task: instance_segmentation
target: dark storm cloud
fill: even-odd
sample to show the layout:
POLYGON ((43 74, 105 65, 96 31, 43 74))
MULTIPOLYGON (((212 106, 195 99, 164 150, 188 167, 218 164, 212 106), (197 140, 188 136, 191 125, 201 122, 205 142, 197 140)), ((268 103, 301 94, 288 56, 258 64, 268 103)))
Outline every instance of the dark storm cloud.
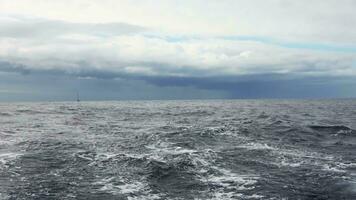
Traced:
MULTIPOLYGON (((90 70, 73 73, 68 73, 64 71, 54 70, 34 70, 23 73, 27 67, 21 66, 13 67, 9 67, 9 63, 0 62, 2 71, 7 71, 8 75, 2 79, 2 84, 6 83, 14 86, 18 86, 20 92, 14 92, 6 96, 9 98, 22 97, 18 99, 41 100, 51 99, 58 100, 71 100, 76 90, 80 90, 83 95, 86 99, 97 100, 120 99, 180 99, 203 98, 319 98, 342 97, 356 97, 356 81, 351 77, 334 77, 330 76, 318 77, 307 77, 289 74, 264 74, 229 76, 191 77, 165 76, 152 76, 97 70, 90 70), (31 95, 27 92, 21 95, 21 91, 35 91, 31 95), (12 76, 17 78, 8 78, 12 76)), ((3 95, 2 99, 6 99, 3 95)))
POLYGON ((231 76, 227 77, 208 77, 202 78, 194 77, 146 77, 143 79, 152 84, 162 87, 170 87, 174 86, 181 87, 185 87, 192 86, 200 89, 224 91, 228 94, 230 98, 324 98, 324 97, 328 98, 337 96, 340 97, 356 97, 356 80, 352 77, 334 77, 330 76, 318 77, 302 77, 297 75, 279 74, 261 74, 259 75, 231 76))
POLYGON ((0 101, 22 101, 26 100, 35 101, 50 101, 75 100, 76 92, 79 91, 82 100, 114 100, 151 99, 195 99, 224 98, 228 97, 223 91, 205 90, 192 87, 179 87, 173 86, 161 87, 139 79, 126 77, 122 78, 108 79, 89 78, 70 76, 61 76, 57 75, 32 73, 26 76, 16 73, 0 73, 0 101))
POLYGON ((26 69, 26 66, 20 64, 16 64, 4 61, 1 61, 0 59, 0 72, 14 72, 24 74, 28 74, 32 71, 28 69, 26 69))

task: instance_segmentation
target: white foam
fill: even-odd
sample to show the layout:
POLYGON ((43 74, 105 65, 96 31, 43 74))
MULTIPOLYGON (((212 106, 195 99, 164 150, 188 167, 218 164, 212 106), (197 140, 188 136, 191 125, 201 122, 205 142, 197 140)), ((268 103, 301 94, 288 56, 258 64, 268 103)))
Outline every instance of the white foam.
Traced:
POLYGON ((259 149, 264 150, 262 149, 271 150, 275 150, 275 148, 268 145, 269 144, 265 144, 252 142, 250 143, 249 143, 242 145, 237 146, 237 147, 242 148, 248 149, 251 150, 261 150, 259 149))
POLYGON ((171 146, 174 144, 170 144, 168 143, 163 142, 156 145, 148 145, 145 147, 151 150, 155 153, 170 155, 188 154, 196 153, 197 152, 196 150, 186 149, 185 149, 181 147, 175 147, 171 146))
POLYGON ((351 134, 352 132, 352 130, 340 130, 334 135, 343 134, 351 134))
POLYGON ((174 156, 186 154, 192 155, 198 152, 198 151, 190 149, 186 149, 181 147, 175 147, 173 146, 174 144, 164 142, 160 142, 160 143, 153 145, 148 145, 145 147, 151 151, 147 154, 144 154, 145 157, 151 160, 153 160, 161 162, 166 162, 167 160, 167 156, 172 155, 176 155, 174 156))
POLYGON ((343 169, 356 167, 356 163, 339 163, 338 166, 343 169))
POLYGON ((3 200, 10 199, 10 196, 6 194, 0 192, 0 199, 3 200))
POLYGON ((102 191, 117 195, 119 194, 127 196, 127 198, 132 200, 145 199, 160 199, 161 197, 157 194, 151 194, 151 190, 148 184, 142 181, 141 182, 137 181, 131 181, 127 180, 126 181, 124 177, 119 177, 120 180, 125 180, 123 184, 115 184, 114 185, 113 180, 118 177, 108 177, 94 183, 94 185, 102 185, 102 187, 98 190, 102 191))
POLYGON ((150 200, 161 199, 161 196, 157 194, 146 194, 144 195, 140 195, 133 197, 128 197, 128 200, 150 200))
POLYGON ((260 199, 264 197, 263 195, 253 194, 254 195, 246 196, 243 198, 250 199, 260 199))
POLYGON ((23 154, 17 153, 4 153, 0 154, 0 164, 4 165, 10 161, 14 160, 18 157, 22 155, 23 154))
POLYGON ((238 135, 234 132, 230 131, 224 127, 209 127, 208 130, 215 135, 219 135, 232 136, 236 136, 238 135))
MULTIPOLYGON (((196 167, 195 172, 199 180, 206 183, 215 185, 220 186, 212 191, 212 199, 227 200, 233 199, 237 196, 241 195, 236 190, 244 191, 253 189, 256 182, 257 176, 242 175, 234 173, 229 170, 217 167, 213 167, 213 165, 210 161, 214 159, 214 154, 212 158, 211 155, 215 153, 213 150, 206 150, 203 152, 199 152, 195 150, 180 148, 182 147, 173 147, 173 144, 165 142, 159 142, 158 144, 145 147, 152 151, 148 158, 153 158, 156 160, 165 160, 165 155, 172 155, 189 154, 192 158, 192 162, 196 167), (214 169, 218 174, 207 174, 210 169, 214 169), (225 190, 235 190, 235 192, 229 192, 225 190), (205 159, 206 156, 209 159, 205 159)), ((268 144, 249 143, 243 148, 256 149, 272 149, 274 148, 267 145, 268 144)), ((255 196, 251 196, 252 199, 255 196)))
POLYGON ((229 200, 236 199, 233 197, 238 197, 242 198, 243 196, 244 195, 240 194, 241 193, 236 194, 233 192, 228 192, 218 191, 220 192, 216 192, 211 196, 213 197, 209 199, 212 200, 229 200))
MULTIPOLYGON (((210 200, 227 200, 244 199, 262 199, 264 196, 256 194, 249 195, 245 195, 241 193, 227 192, 219 191, 212 194, 212 197, 208 198, 210 200)), ((197 200, 202 200, 204 199, 196 198, 194 199, 197 200)))
POLYGON ((140 182, 128 183, 121 185, 115 185, 109 181, 113 180, 111 179, 107 179, 99 182, 96 182, 96 184, 103 184, 103 186, 98 190, 109 192, 113 194, 134 194, 141 191, 145 189, 146 185, 140 182))
POLYGON ((208 181, 212 183, 217 184, 223 186, 227 188, 231 187, 235 187, 234 185, 238 184, 239 188, 237 189, 245 190, 249 190, 254 188, 254 186, 253 186, 256 182, 257 176, 240 175, 232 172, 226 169, 215 167, 212 168, 216 170, 222 175, 213 175, 209 177, 208 176, 208 181))
POLYGON ((337 172, 338 173, 342 173, 346 172, 346 171, 339 168, 335 166, 331 166, 327 164, 324 164, 323 166, 323 170, 328 171, 337 172))
POLYGON ((106 152, 108 153, 99 153, 95 156, 95 160, 105 161, 113 158, 119 155, 117 154, 113 154, 115 153, 106 152))
POLYGON ((292 167, 299 167, 303 164, 304 164, 305 161, 300 159, 296 159, 295 157, 289 158, 283 155, 282 155, 275 158, 278 160, 273 163, 273 164, 279 167, 283 166, 292 167))
POLYGON ((275 149, 270 153, 275 154, 272 156, 276 159, 270 164, 273 164, 279 167, 285 166, 292 167, 299 167, 304 164, 318 166, 318 167, 322 167, 326 170, 332 170, 336 171, 337 169, 336 168, 324 167, 325 163, 329 163, 331 162, 335 163, 335 157, 330 155, 320 153, 316 152, 310 152, 302 150, 296 149, 275 149))

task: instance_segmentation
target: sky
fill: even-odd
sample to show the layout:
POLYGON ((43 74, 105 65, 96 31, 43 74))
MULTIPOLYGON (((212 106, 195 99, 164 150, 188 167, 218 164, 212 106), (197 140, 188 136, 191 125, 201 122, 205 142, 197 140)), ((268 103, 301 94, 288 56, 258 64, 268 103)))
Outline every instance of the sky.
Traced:
POLYGON ((356 96, 356 1, 350 0, 104 0, 0 0, 0 101, 62 101, 75 100, 78 91, 82 100, 181 99, 297 98, 351 98, 356 96))

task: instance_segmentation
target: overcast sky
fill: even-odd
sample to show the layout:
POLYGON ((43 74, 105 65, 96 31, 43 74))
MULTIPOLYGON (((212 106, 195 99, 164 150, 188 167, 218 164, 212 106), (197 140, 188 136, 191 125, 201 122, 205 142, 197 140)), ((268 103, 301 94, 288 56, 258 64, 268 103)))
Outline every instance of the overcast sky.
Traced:
POLYGON ((71 100, 76 98, 76 91, 80 92, 82 99, 87 100, 145 99, 271 98, 319 98, 356 97, 356 0, 350 0, 104 0, 0 0, 0 101, 49 100, 71 100))

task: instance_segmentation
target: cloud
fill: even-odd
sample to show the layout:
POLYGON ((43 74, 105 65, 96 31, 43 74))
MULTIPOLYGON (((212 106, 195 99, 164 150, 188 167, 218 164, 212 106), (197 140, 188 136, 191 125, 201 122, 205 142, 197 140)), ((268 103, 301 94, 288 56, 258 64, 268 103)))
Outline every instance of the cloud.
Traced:
POLYGON ((356 4, 354 0, 316 0, 312 1, 306 0, 271 0, 267 1, 253 0, 226 0, 222 1, 216 0, 186 0, 174 1, 158 0, 154 1, 144 0, 104 0, 99 2, 95 0, 29 0, 25 1, 19 0, 1 0, 0 13, 6 13, 39 17, 47 19, 79 23, 112 23, 123 22, 153 28, 157 31, 172 34, 215 36, 232 35, 264 36, 296 42, 314 42, 344 44, 356 44, 356 30, 353 26, 356 22, 356 15, 354 11, 356 4))
MULTIPOLYGON (((356 75, 356 30, 355 25, 356 15, 353 9, 356 5, 353 0, 327 0, 305 1, 278 0, 262 1, 229 0, 223 1, 211 0, 169 1, 125 0, 121 1, 105 0, 99 2, 94 0, 57 1, 47 0, 2 0, 0 8, 0 72, 21 74, 25 77, 67 77, 99 84, 108 81, 116 85, 116 80, 124 80, 139 85, 149 84, 156 91, 160 88, 187 88, 207 94, 219 91, 224 93, 215 96, 259 96, 248 92, 248 88, 253 88, 261 94, 275 94, 273 88, 280 88, 280 92, 286 90, 281 84, 295 89, 295 94, 301 94, 299 82, 307 82, 308 87, 314 84, 313 79, 320 80, 325 87, 331 87, 326 80, 347 80, 348 85, 356 75)), ((315 90, 323 90, 315 86, 315 90)), ((341 84, 333 82, 335 86, 341 84)))
POLYGON ((104 0, 99 4, 94 0, 84 1, 80 0, 72 1, 12 1, 4 0, 0 9, 3 13, 0 17, 0 58, 15 70, 30 71, 59 71, 80 76, 93 72, 101 74, 128 74, 140 76, 173 76, 184 77, 262 74, 288 74, 297 73, 301 75, 336 76, 355 75, 355 53, 352 46, 356 29, 351 26, 356 18, 350 7, 354 6, 354 1, 346 0, 337 1, 333 0, 306 2, 272 0, 268 1, 218 1, 212 0, 207 2, 199 0, 189 1, 160 1, 154 3, 150 1, 120 1, 104 0), (214 8, 214 15, 208 10, 214 8), (349 45, 344 47, 345 42, 349 45))
POLYGON ((57 20, 50 20, 46 19, 29 17, 13 16, 0 16, 0 37, 21 38, 26 38, 33 39, 38 38, 43 39, 53 37, 59 37, 65 35, 89 35, 101 37, 106 37, 118 35, 130 34, 145 31, 145 28, 138 26, 128 24, 124 23, 81 23, 69 22, 57 20))
POLYGON ((154 38, 139 34, 127 34, 109 37, 97 37, 89 32, 84 36, 79 32, 76 37, 71 37, 72 33, 58 33, 57 37, 48 39, 44 42, 39 38, 0 38, 0 60, 9 63, 8 66, 13 66, 14 70, 19 69, 27 71, 62 71, 68 74, 76 74, 80 76, 89 72, 97 72, 98 76, 103 73, 155 76, 172 76, 195 77, 259 74, 269 74, 273 73, 282 74, 296 73, 307 76, 312 75, 332 76, 356 75, 356 70, 353 64, 356 59, 355 54, 350 53, 330 52, 285 48, 253 41, 234 41, 216 38, 205 38, 171 42, 161 38, 154 38))
POLYGON ((85 78, 76 78, 69 76, 60 76, 57 74, 39 74, 35 73, 24 76, 16 73, 0 73, 0 90, 4 91, 0 97, 0 101, 27 100, 42 101, 75 100, 77 91, 80 91, 81 100, 116 100, 121 99, 125 100, 140 99, 202 99, 243 98, 320 98, 343 97, 356 97, 356 84, 355 79, 351 78, 343 77, 337 79, 308 77, 288 77, 277 75, 260 75, 248 76, 195 78, 191 77, 125 77, 109 79, 85 78))

